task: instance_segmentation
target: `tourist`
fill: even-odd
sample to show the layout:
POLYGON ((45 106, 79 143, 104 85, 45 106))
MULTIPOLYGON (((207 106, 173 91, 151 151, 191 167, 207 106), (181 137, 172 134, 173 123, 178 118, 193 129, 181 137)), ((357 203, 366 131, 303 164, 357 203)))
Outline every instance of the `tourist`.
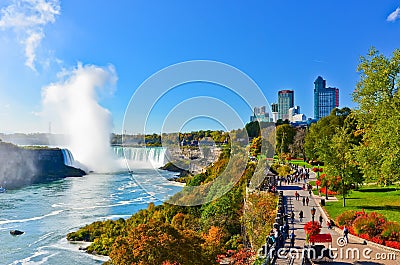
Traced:
POLYGON ((303 205, 304 207, 305 205, 305 199, 304 195, 302 199, 303 205))
POLYGON ((309 198, 307 196, 306 200, 306 204, 308 207, 309 203, 309 198))
POLYGON ((332 226, 330 221, 328 219, 327 224, 328 229, 332 229, 332 226))
POLYGON ((347 227, 345 225, 343 231, 343 236, 345 240, 346 244, 348 244, 349 243, 348 236, 349 231, 347 227))
POLYGON ((293 248, 294 248, 295 239, 295 235, 293 229, 290 235, 290 247, 293 248))
POLYGON ((304 216, 302 209, 299 213, 300 222, 302 222, 302 220, 304 216))
POLYGON ((322 214, 321 216, 320 214, 319 219, 321 225, 322 227, 323 219, 322 214))
POLYGON ((291 213, 291 222, 294 223, 294 221, 295 215, 293 211, 291 213))

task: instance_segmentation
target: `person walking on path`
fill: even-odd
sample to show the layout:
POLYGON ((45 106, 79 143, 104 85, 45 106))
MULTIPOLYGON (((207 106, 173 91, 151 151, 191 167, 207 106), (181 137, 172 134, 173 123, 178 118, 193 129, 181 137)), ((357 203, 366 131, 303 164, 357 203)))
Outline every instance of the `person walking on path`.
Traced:
POLYGON ((302 209, 299 213, 299 218, 301 223, 304 216, 302 209))
POLYGON ((304 207, 305 205, 305 197, 303 195, 302 201, 304 207))
POLYGON ((319 217, 320 224, 322 227, 323 222, 323 218, 321 214, 319 217))
POLYGON ((308 207, 309 203, 309 198, 307 196, 306 200, 306 204, 308 207))
POLYGON ((294 248, 295 238, 295 234, 293 230, 292 231, 290 235, 290 248, 294 248))
POLYGON ((343 231, 343 236, 345 240, 346 244, 348 244, 349 243, 348 236, 349 231, 347 227, 345 225, 343 231))
POLYGON ((295 215, 293 211, 291 213, 291 223, 293 224, 294 223, 295 215))

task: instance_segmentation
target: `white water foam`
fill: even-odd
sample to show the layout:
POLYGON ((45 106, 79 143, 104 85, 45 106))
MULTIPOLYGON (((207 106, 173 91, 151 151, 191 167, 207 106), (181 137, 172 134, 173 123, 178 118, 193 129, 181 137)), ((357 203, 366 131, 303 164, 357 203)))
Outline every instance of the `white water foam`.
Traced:
POLYGON ((50 258, 58 254, 59 253, 54 253, 49 255, 49 252, 47 251, 41 250, 44 248, 39 248, 39 250, 37 251, 32 255, 26 258, 19 260, 15 261, 9 265, 37 265, 46 264, 49 258, 50 258), (40 258, 40 260, 36 261, 35 260, 37 259, 40 258))
POLYGON ((8 224, 13 223, 22 223, 31 221, 40 220, 45 218, 51 216, 57 215, 63 212, 65 210, 57 210, 45 215, 35 217, 24 219, 8 220, 4 220, 0 221, 0 225, 8 224))

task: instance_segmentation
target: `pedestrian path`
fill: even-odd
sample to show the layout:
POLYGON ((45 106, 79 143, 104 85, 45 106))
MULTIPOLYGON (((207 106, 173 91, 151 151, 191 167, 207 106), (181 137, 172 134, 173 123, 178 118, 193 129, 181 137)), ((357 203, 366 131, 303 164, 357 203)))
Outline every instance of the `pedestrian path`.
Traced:
MULTIPOLYGON (((363 241, 355 237, 350 236, 349 245, 342 247, 338 246, 337 239, 342 236, 342 232, 338 229, 328 229, 327 223, 328 219, 320 204, 320 197, 312 195, 310 196, 308 191, 302 189, 302 184, 298 184, 294 183, 278 187, 283 193, 286 200, 286 211, 289 217, 290 231, 294 231, 295 235, 295 252, 291 251, 293 257, 295 253, 302 253, 303 248, 307 245, 306 240, 306 236, 304 226, 307 222, 312 221, 311 209, 315 207, 314 221, 319 221, 321 216, 323 221, 320 233, 325 234, 329 233, 332 237, 332 248, 337 250, 333 252, 338 256, 333 260, 321 260, 315 263, 323 264, 327 262, 333 265, 338 264, 342 265, 351 264, 361 264, 376 265, 380 264, 395 265, 400 265, 400 256, 396 256, 394 261, 392 256, 388 257, 390 255, 389 251, 373 246, 363 244, 363 241), (290 221, 290 215, 293 210, 295 217, 293 224, 290 221), (309 203, 303 205, 303 198, 309 198, 309 203), (300 221, 299 214, 303 210, 304 218, 300 221), (299 193, 300 197, 297 201, 295 196, 296 191, 299 193), (378 259, 378 254, 382 258, 378 259), (385 255, 385 260, 382 259, 385 255)), ((289 264, 288 260, 291 255, 285 258, 279 258, 276 264, 289 264)), ((302 264, 301 254, 300 257, 293 260, 291 264, 302 264)), ((315 180, 315 174, 311 173, 309 181, 315 180)), ((289 240, 287 240, 285 245, 286 249, 290 247, 289 240)), ((327 248, 329 243, 323 243, 327 248)))

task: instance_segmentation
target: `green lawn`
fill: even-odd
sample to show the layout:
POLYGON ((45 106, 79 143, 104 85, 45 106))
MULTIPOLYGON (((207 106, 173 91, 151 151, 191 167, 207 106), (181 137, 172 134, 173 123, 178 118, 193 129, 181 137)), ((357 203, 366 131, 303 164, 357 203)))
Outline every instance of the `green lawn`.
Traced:
POLYGON ((304 160, 290 160, 290 163, 296 165, 297 165, 304 167, 309 168, 313 167, 307 162, 302 161, 304 160))
POLYGON ((328 212, 332 219, 334 219, 340 214, 345 211, 350 210, 357 210, 361 211, 363 209, 367 212, 375 211, 380 213, 384 215, 388 220, 400 222, 400 189, 397 185, 397 191, 395 187, 383 188, 375 186, 369 186, 358 191, 352 191, 346 199, 346 206, 347 207, 343 208, 343 200, 340 195, 336 195, 340 202, 327 202, 325 208, 328 212))

